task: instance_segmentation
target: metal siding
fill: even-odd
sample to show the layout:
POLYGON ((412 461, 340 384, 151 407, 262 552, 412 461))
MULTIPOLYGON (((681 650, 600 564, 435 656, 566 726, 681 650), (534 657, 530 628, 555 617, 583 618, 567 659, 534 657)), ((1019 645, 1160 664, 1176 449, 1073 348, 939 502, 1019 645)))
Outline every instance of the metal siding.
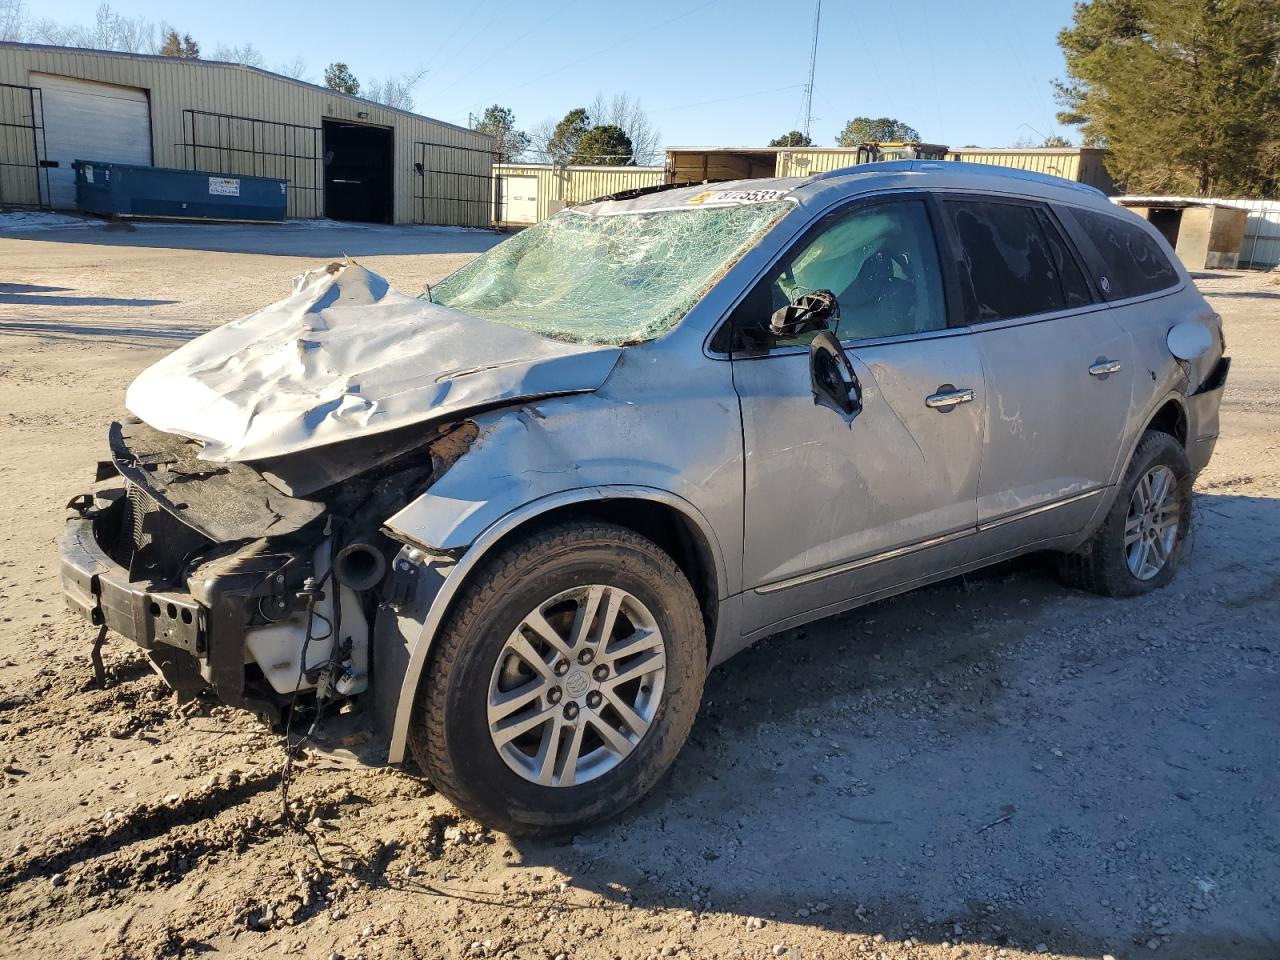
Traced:
MULTIPOLYGON (((243 67, 211 63, 0 43, 0 81, 31 86, 31 73, 45 73, 146 89, 150 94, 152 153, 156 166, 187 168, 189 157, 184 145, 183 109, 192 109, 319 128, 323 119, 338 119, 393 128, 393 219, 399 223, 416 221, 414 151, 416 142, 427 141, 489 150, 491 138, 446 124, 243 67)), ((428 204, 425 221, 453 225, 488 226, 487 180, 458 178, 459 184, 466 184, 468 202, 441 200, 428 204)), ((291 191, 289 216, 314 217, 322 215, 321 192, 300 192, 296 198, 291 191)), ((220 164, 212 172, 253 173, 252 162, 213 156, 218 151, 204 150, 205 158, 220 164)), ((474 155, 441 151, 455 166, 443 172, 477 172, 474 155)), ((28 200, 4 194, 10 202, 36 202, 34 194, 28 200)))
POLYGON ((1248 214, 1243 241, 1241 246, 1239 264, 1242 268, 1271 269, 1280 266, 1280 200, 1206 198, 1184 197, 1124 197, 1126 208, 1131 204, 1142 204, 1153 207, 1175 203, 1216 204, 1245 210, 1248 214))
POLYGON ((549 216, 551 202, 559 199, 567 205, 577 204, 622 191, 658 185, 664 182, 664 168, 658 167, 594 166, 576 166, 556 167, 548 165, 526 164, 494 164, 494 176, 536 176, 538 180, 537 215, 539 222, 549 216))
POLYGON ((1025 170, 1055 176, 1074 181, 1079 180, 1080 168, 1080 151, 1050 153, 1032 150, 1024 151, 1013 151, 955 150, 948 153, 948 159, 965 162, 986 164, 1025 170))
POLYGON ((841 169, 855 165, 857 161, 857 149, 809 149, 780 152, 777 156, 775 177, 804 176, 841 169))

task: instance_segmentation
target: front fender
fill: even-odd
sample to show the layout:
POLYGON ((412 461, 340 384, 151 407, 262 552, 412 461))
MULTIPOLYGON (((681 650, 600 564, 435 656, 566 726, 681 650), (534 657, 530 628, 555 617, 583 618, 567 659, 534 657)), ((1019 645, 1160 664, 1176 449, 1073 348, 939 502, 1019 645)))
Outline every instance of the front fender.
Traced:
POLYGON ((439 553, 462 551, 505 518, 547 498, 568 496, 570 501, 622 495, 621 490, 645 491, 638 498, 669 501, 702 530, 716 561, 717 581, 722 597, 740 589, 740 563, 726 558, 721 541, 741 539, 741 434, 736 409, 713 396, 687 396, 678 402, 653 402, 642 406, 594 394, 558 398, 474 417, 479 433, 469 449, 424 493, 386 521, 384 526, 400 539, 439 553))
POLYGON ((412 599, 395 611, 387 604, 380 610, 375 631, 375 689, 379 691, 377 708, 380 724, 390 732, 389 763, 403 763, 414 701, 431 648, 446 613, 464 583, 488 553, 510 533, 535 517, 567 505, 618 498, 659 502, 679 510, 699 528, 712 550, 718 584, 724 584, 724 558, 709 522, 692 505, 667 491, 635 485, 612 485, 563 490, 540 498, 507 513, 480 533, 459 557, 427 553, 409 544, 401 550, 394 567, 417 571, 412 599), (384 695, 395 691, 394 701, 384 695))
POLYGON ((682 392, 654 388, 658 375, 638 366, 636 377, 647 376, 650 387, 642 403, 600 393, 557 398, 475 416, 477 438, 428 490, 385 522, 384 527, 407 545, 401 557, 422 570, 414 600, 395 612, 381 611, 375 634, 375 671, 382 674, 377 700, 381 722, 391 733, 390 761, 403 760, 414 699, 435 637, 452 602, 478 564, 512 531, 538 516, 567 505, 623 498, 660 503, 680 512, 701 534, 712 560, 720 600, 741 589, 741 431, 727 364, 704 369, 699 377, 685 377, 682 392))

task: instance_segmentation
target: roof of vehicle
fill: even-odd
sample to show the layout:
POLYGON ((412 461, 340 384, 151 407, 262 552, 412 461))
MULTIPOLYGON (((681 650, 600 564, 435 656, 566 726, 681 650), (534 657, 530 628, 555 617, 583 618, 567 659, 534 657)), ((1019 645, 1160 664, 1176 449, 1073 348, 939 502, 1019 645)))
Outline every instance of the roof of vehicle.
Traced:
POLYGON ((574 207, 574 211, 591 215, 609 215, 633 212, 728 206, 773 200, 790 200, 803 205, 821 196, 826 202, 841 194, 850 196, 878 190, 914 186, 924 186, 1031 195, 1092 206, 1113 207, 1106 195, 1096 188, 1054 176, 1001 166, 938 160, 901 160, 860 164, 810 176, 753 179, 683 185, 665 185, 617 194, 574 207))

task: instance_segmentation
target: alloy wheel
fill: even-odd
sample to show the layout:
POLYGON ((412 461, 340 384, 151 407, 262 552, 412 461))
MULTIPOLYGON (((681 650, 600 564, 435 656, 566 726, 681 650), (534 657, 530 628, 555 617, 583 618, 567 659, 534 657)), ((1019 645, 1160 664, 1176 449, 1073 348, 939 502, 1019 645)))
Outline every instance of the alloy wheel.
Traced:
POLYGON ((508 767, 528 781, 550 787, 572 787, 602 776, 628 756, 651 727, 661 700, 667 667, 666 647, 656 621, 646 606, 632 594, 614 586, 591 584, 560 592, 527 614, 507 639, 496 661, 489 685, 487 716, 491 740, 508 767))
POLYGON ((1176 545, 1182 510, 1183 500, 1176 477, 1168 466, 1156 465, 1145 473, 1134 490, 1125 522, 1124 543, 1128 568, 1136 579, 1145 581, 1154 578, 1168 563, 1176 545))

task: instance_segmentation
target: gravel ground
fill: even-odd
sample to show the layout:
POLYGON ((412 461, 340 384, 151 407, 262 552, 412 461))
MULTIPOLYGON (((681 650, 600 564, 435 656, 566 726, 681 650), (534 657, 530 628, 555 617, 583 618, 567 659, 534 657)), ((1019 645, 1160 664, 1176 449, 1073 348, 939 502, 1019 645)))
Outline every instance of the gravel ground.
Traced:
POLYGON ((246 715, 176 703, 124 641, 108 643, 109 687, 90 683, 90 630, 62 609, 55 548, 66 500, 85 485, 130 378, 187 337, 283 295, 292 276, 346 250, 406 291, 438 279, 494 240, 489 234, 421 229, 30 225, 0 224, 0 796, 0 955, 29 958, 162 958, 196 956, 608 958, 689 957, 1021 958, 1030 957, 1280 958, 1280 404, 1280 275, 1217 272, 1198 281, 1225 319, 1233 367, 1217 456, 1197 484, 1195 550, 1177 582, 1149 598, 1114 602, 1063 589, 1034 558, 775 636, 713 672, 692 740, 660 788, 618 821, 559 842, 513 840, 467 821, 411 772, 373 768, 350 759, 362 746, 337 727, 327 746, 297 767, 287 797, 304 832, 282 825, 280 746, 246 715))

